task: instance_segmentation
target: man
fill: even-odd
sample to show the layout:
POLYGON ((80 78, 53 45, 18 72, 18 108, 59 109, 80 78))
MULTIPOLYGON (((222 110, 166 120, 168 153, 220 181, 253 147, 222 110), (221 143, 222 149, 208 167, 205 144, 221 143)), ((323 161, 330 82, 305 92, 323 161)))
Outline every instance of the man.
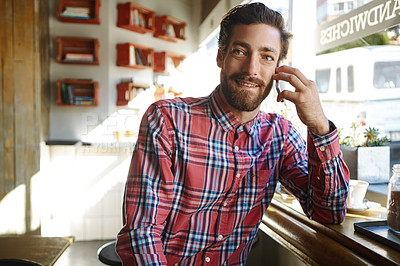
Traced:
POLYGON ((315 83, 306 79, 300 71, 288 66, 277 67, 279 62, 287 56, 289 33, 284 30, 284 22, 280 14, 258 3, 235 7, 222 19, 220 33, 217 63, 221 70, 221 83, 209 97, 163 100, 155 103, 148 109, 143 118, 126 185, 124 204, 124 225, 118 237, 117 247, 118 253, 125 265, 244 265, 256 234, 262 217, 271 200, 278 181, 298 198, 307 216, 322 223, 340 223, 344 219, 349 173, 340 156, 337 129, 326 118, 321 107, 315 83), (276 114, 267 114, 260 111, 260 104, 269 93, 274 80, 286 81, 295 87, 295 91, 284 91, 278 94, 278 101, 285 99, 294 102, 299 118, 309 129, 307 145, 288 120, 276 114))

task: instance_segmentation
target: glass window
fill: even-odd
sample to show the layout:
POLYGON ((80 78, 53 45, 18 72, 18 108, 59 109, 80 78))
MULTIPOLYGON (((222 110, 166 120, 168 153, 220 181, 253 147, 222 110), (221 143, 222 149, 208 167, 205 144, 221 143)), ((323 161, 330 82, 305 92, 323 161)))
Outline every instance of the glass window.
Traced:
POLYGON ((400 61, 391 61, 387 62, 376 62, 374 65, 374 87, 378 89, 395 88, 400 88, 400 61))
POLYGON ((353 66, 348 66, 347 71, 347 78, 348 92, 350 93, 354 92, 354 70, 353 66))
POLYGON ((349 11, 353 10, 353 2, 348 2, 347 5, 347 7, 349 11))
POLYGON ((334 11, 339 12, 345 11, 344 10, 344 4, 343 2, 339 2, 339 3, 334 4, 334 11))
POLYGON ((316 81, 319 93, 327 93, 328 91, 330 79, 330 69, 319 69, 321 70, 316 70, 316 81))
POLYGON ((337 68, 336 71, 336 92, 339 93, 341 92, 341 68, 337 68))

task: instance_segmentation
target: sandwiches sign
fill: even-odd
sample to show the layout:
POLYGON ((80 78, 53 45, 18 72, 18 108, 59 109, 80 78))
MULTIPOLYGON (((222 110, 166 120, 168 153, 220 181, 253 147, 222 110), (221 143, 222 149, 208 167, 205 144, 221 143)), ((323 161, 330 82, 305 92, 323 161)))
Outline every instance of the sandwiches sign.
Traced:
POLYGON ((316 35, 316 53, 318 53, 355 40, 383 30, 396 25, 400 23, 400 0, 374 0, 365 5, 346 14, 341 16, 336 19, 323 24, 317 28, 316 35))

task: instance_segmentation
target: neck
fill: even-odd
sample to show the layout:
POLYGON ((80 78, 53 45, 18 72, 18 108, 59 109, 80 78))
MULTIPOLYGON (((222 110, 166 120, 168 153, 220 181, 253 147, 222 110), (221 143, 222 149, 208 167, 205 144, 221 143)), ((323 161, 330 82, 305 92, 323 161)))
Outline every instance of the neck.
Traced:
POLYGON ((222 90, 219 90, 219 93, 224 102, 229 108, 230 110, 233 114, 242 124, 246 124, 248 122, 252 120, 256 117, 259 112, 260 108, 260 106, 258 106, 255 110, 251 111, 242 111, 238 110, 230 105, 222 92, 222 90))

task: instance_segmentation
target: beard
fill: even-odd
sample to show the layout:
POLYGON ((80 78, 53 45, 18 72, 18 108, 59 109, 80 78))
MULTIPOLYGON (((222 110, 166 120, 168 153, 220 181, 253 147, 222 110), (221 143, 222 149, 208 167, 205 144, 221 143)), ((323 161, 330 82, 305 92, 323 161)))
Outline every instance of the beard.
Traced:
POLYGON ((223 72, 221 72, 221 89, 228 103, 234 108, 240 111, 253 111, 260 106, 262 102, 269 94, 273 85, 273 79, 267 84, 262 80, 257 78, 251 77, 245 74, 237 73, 232 74, 228 79, 227 75, 223 72), (255 94, 254 92, 239 88, 238 87, 235 80, 242 80, 246 81, 251 82, 258 85, 259 91, 255 94))

